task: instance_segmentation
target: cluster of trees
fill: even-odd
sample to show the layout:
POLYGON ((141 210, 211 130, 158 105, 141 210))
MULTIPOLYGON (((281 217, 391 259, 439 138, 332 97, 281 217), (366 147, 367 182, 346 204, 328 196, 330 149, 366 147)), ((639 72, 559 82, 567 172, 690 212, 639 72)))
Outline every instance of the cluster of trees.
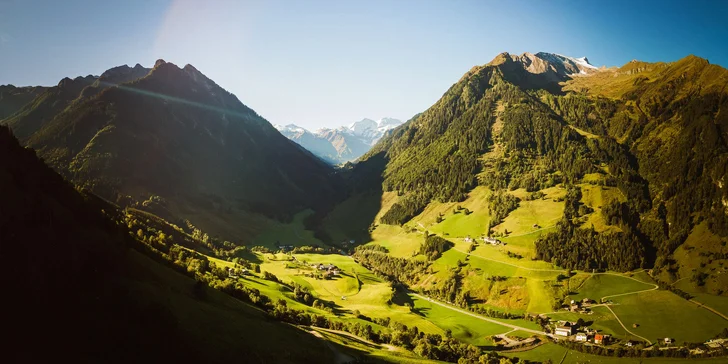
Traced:
POLYGON ((402 225, 422 212, 430 201, 431 197, 430 195, 423 193, 412 193, 409 194, 399 201, 393 204, 392 206, 380 219, 381 223, 392 225, 402 225))
POLYGON ((421 272, 425 270, 428 264, 427 262, 407 259, 405 258, 393 257, 389 255, 376 244, 359 246, 355 250, 353 256, 356 262, 384 277, 390 281, 411 284, 415 283, 421 272))
POLYGON ((435 287, 427 291, 427 294, 432 297, 451 303, 460 307, 468 307, 469 305, 470 298, 468 293, 462 290, 462 277, 460 274, 462 268, 460 264, 455 267, 451 268, 450 272, 446 280, 440 283, 435 287))
POLYGON ((436 235, 430 235, 428 233, 423 242, 420 246, 419 253, 427 256, 429 260, 433 261, 438 259, 441 255, 443 253, 454 246, 454 244, 447 240, 436 235))
POLYGON ((613 233, 598 233, 591 228, 581 228, 570 220, 564 219, 557 224, 557 230, 538 239, 535 244, 537 258, 568 269, 593 270, 604 270, 627 271, 645 267, 646 263, 645 256, 645 249, 639 239, 634 235, 621 232, 613 233))
MULTIPOLYGON (((628 229, 623 232, 609 233, 598 233, 592 228, 580 228, 580 218, 583 214, 591 212, 580 202, 582 195, 579 186, 567 186, 563 218, 557 225, 557 230, 539 238, 535 243, 536 249, 536 257, 567 269, 628 271, 647 266, 646 249, 639 235, 628 229)), ((606 209, 612 211, 611 207, 606 209)))
POLYGON ((489 214, 491 215, 491 219, 489 223, 489 228, 497 225, 503 222, 503 221, 507 215, 518 207, 520 200, 519 198, 508 193, 502 190, 498 190, 490 195, 488 198, 489 205, 488 203, 489 214))

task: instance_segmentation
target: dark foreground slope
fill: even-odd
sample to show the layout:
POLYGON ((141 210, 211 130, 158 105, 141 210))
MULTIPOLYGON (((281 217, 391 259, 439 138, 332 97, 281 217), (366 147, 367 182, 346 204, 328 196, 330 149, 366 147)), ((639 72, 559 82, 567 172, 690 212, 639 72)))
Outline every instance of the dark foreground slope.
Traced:
POLYGON ((77 362, 226 362, 243 360, 247 362, 329 362, 331 355, 322 342, 299 330, 267 319, 263 313, 215 290, 207 289, 203 295, 193 280, 160 265, 129 247, 136 245, 124 228, 111 221, 119 221, 115 207, 97 198, 77 191, 39 160, 32 150, 22 148, 6 127, 0 126, 0 253, 3 258, 5 270, 2 276, 5 339, 1 343, 5 362, 31 362, 72 359, 77 362))

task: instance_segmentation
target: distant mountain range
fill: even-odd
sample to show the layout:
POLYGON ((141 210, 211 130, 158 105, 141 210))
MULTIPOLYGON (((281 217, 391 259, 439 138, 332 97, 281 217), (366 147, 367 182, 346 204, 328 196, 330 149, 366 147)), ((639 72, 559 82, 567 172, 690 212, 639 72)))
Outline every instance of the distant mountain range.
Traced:
POLYGON ((376 121, 366 118, 346 126, 342 126, 334 129, 325 128, 312 132, 294 124, 282 125, 274 125, 283 135, 297 143, 329 163, 337 164, 356 160, 370 149, 380 139, 389 131, 404 123, 400 120, 392 118, 383 118, 376 121))

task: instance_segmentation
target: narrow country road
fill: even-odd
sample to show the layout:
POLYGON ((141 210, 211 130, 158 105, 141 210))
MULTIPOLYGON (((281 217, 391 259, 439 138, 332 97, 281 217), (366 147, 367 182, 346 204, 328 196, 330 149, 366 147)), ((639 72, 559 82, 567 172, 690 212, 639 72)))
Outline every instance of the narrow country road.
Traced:
POLYGON ((726 320, 728 320, 728 316, 727 316, 720 312, 700 302, 693 299, 689 299, 689 301, 697 305, 714 313, 722 318, 726 320))
POLYGON ((635 334, 627 329, 627 328, 619 318, 614 312, 609 305, 605 305, 607 308, 613 315, 626 332, 636 337, 640 338, 646 342, 650 345, 652 345, 651 341, 641 336, 635 334))
POLYGON ((473 313, 469 311, 458 308, 450 305, 410 291, 408 293, 414 296, 419 298, 449 309, 455 311, 468 315, 472 317, 493 323, 506 327, 513 329, 527 332, 539 335, 544 335, 549 337, 553 339, 557 339, 554 335, 545 333, 545 332, 522 327, 515 325, 502 322, 497 320, 473 313))
POLYGON ((647 285, 652 285, 653 287, 649 289, 642 290, 612 295, 609 295, 602 297, 600 302, 604 302, 608 298, 616 297, 634 294, 656 290, 660 287, 657 285, 652 283, 648 283, 631 277, 613 273, 596 273, 592 275, 611 275, 633 280, 647 285))
POLYGON ((329 348, 334 355, 334 359, 336 364, 341 364, 348 363, 356 359, 351 356, 340 351, 321 335, 317 330, 311 329, 309 333, 322 340, 325 345, 329 348))

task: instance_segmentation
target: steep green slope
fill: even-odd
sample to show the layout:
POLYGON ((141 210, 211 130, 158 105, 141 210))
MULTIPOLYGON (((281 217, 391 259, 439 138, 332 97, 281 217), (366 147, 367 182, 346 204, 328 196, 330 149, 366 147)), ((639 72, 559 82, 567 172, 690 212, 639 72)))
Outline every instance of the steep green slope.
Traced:
MULTIPOLYGON (((662 271, 664 279, 690 278, 696 283, 702 266, 694 273, 679 272, 684 265, 693 265, 684 254, 680 255, 682 261, 676 263, 672 254, 682 244, 701 221, 706 221, 712 239, 725 243, 728 239, 728 213, 726 206, 728 191, 725 185, 728 168, 728 145, 725 140, 728 129, 728 71, 701 58, 690 56, 671 64, 632 62, 613 72, 593 78, 577 78, 565 85, 567 90, 579 90, 581 94, 548 102, 561 114, 572 123, 601 136, 614 138, 630 151, 641 176, 649 182, 649 194, 654 206, 652 214, 639 216, 639 228, 652 239, 657 250, 657 267, 662 271)), ((722 259, 719 245, 701 247, 704 254, 718 253, 717 259, 722 259)), ((704 270, 706 274, 713 276, 716 272, 704 270)))
MULTIPOLYGON (((612 140, 587 138, 578 132, 541 100, 546 96, 559 97, 535 87, 544 83, 543 75, 529 73, 507 57, 483 66, 474 68, 453 85, 435 105, 386 137, 362 160, 365 165, 372 156, 383 153, 388 162, 382 171, 384 191, 396 190, 403 197, 384 214, 380 221, 389 224, 403 224, 422 212, 430 201, 462 201, 475 186, 484 185, 495 191, 523 188, 528 192, 535 192, 562 183, 568 185, 579 183, 588 173, 605 173, 600 166, 607 165, 611 179, 644 209, 649 208, 649 201, 644 193, 645 187, 629 160, 628 152, 620 148, 612 140)), ((606 245, 593 245, 588 254, 598 257, 614 256, 614 259, 581 259, 575 256, 559 256, 576 250, 568 247, 558 254, 560 263, 582 268, 607 268, 625 270, 643 266, 648 258, 646 251, 650 241, 637 239, 635 231, 612 231, 603 238, 615 243, 606 245), (605 254, 601 249, 624 252, 616 255, 605 254), (624 248, 636 244, 632 250, 624 248)), ((588 219, 589 209, 579 209, 580 202, 574 201, 558 232, 559 239, 579 244, 574 234, 581 234, 579 227, 588 219)), ((492 227, 498 225, 512 208, 505 200, 492 200, 492 227)), ((552 260, 554 254, 541 254, 542 259, 552 260)), ((510 196, 499 192, 493 196, 510 196)))

